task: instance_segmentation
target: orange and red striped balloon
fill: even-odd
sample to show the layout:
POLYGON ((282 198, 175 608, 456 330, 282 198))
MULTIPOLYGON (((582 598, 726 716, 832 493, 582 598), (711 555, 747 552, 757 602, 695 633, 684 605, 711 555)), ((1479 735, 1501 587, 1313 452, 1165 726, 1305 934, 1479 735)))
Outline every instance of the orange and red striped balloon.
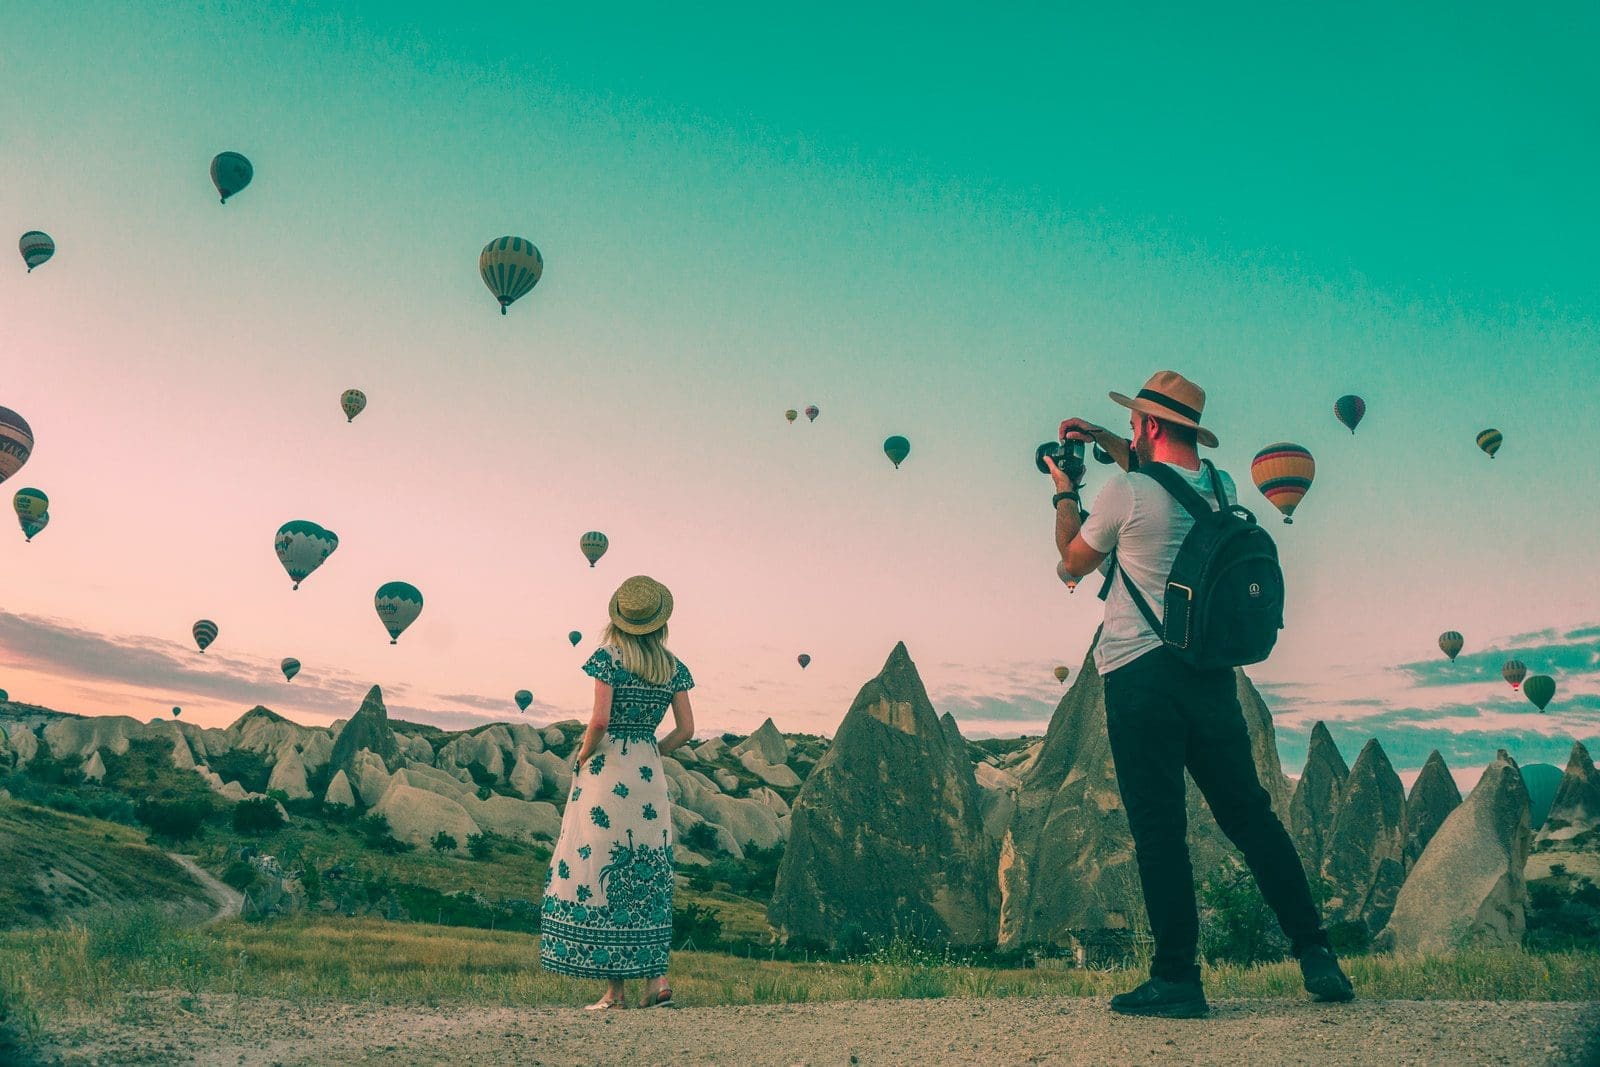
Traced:
POLYGON ((1292 514, 1311 487, 1315 474, 1315 462, 1310 452, 1302 446, 1281 441, 1259 451, 1252 462, 1251 471, 1254 482, 1258 489, 1284 516, 1284 523, 1292 523, 1292 514))

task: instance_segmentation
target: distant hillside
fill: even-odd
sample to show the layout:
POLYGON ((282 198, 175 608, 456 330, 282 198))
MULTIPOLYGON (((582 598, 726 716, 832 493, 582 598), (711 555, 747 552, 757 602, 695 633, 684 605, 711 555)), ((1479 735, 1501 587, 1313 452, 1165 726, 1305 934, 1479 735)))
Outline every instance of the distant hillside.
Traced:
POLYGON ((120 824, 65 813, 12 799, 0 799, 0 881, 0 928, 48 926, 133 903, 161 902, 177 919, 202 919, 214 911, 210 896, 182 867, 160 850, 145 844, 142 830, 120 824))

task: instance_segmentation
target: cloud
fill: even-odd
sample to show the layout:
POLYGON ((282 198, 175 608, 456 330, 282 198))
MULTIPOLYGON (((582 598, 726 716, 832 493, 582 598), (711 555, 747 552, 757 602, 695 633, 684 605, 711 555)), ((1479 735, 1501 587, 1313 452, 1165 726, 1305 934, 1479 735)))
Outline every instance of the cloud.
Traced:
POLYGON ((1584 627, 1559 636, 1553 631, 1519 636, 1483 651, 1459 655, 1453 662, 1443 656, 1399 665, 1394 669, 1408 677, 1412 684, 1423 686, 1452 686, 1481 683, 1485 678, 1499 678, 1501 666, 1507 659, 1516 658, 1526 664, 1530 674, 1548 674, 1562 678, 1600 677, 1600 627, 1584 627))
MULTIPOLYGON (((0 651, 13 666, 80 682, 114 683, 157 691, 165 699, 180 704, 189 696, 251 706, 269 701, 284 685, 278 662, 211 651, 202 656, 188 646, 173 641, 136 635, 114 636, 91 632, 57 619, 0 612, 0 651)), ((313 680, 302 674, 296 681, 292 702, 297 706, 349 717, 358 708, 370 685, 338 671, 321 670, 313 680)), ((394 695, 404 695, 405 687, 395 686, 394 695)))

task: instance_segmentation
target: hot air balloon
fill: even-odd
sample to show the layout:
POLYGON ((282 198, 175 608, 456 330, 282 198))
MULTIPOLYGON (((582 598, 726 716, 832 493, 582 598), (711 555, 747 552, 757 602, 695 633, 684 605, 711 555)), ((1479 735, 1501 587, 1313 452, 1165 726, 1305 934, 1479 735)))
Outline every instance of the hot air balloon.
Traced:
POLYGON ((1344 395, 1337 399, 1333 407, 1336 418, 1354 434, 1357 426, 1364 416, 1366 409, 1365 401, 1360 397, 1355 395, 1344 395))
POLYGON ((1439 636, 1438 644, 1441 649, 1453 662, 1464 646, 1464 640, 1461 634, 1455 631, 1446 631, 1439 636))
POLYGON ((367 398, 363 390, 351 388, 344 391, 341 396, 341 407, 347 418, 347 422, 353 422, 353 419, 363 411, 367 403, 367 398))
POLYGON ((19 241, 19 249, 29 273, 36 267, 49 260, 55 252, 55 243, 49 235, 41 231, 28 231, 22 235, 19 241))
POLYGON ((14 507, 25 536, 29 540, 48 523, 48 496, 39 490, 31 487, 18 490, 14 497, 14 507))
POLYGON ((1075 590, 1078 583, 1079 579, 1071 574, 1066 567, 1065 561, 1057 562, 1056 571, 1059 579, 1066 585, 1070 592, 1075 590))
POLYGON ((910 442, 903 436, 895 435, 886 439, 883 446, 884 451, 894 464, 896 470, 908 456, 910 449, 910 442))
POLYGON ((534 696, 529 690, 521 689, 514 694, 514 700, 520 711, 525 712, 532 702, 534 696))
POLYGON ((1311 487, 1315 473, 1315 462, 1309 451, 1300 445, 1280 441, 1263 449, 1254 457, 1251 468, 1252 477, 1258 489, 1284 516, 1285 524, 1292 523, 1292 513, 1311 487))
POLYGON ((813 404, 808 406, 804 409, 804 413, 807 417, 809 422, 814 422, 820 413, 820 408, 813 404))
POLYGON ((1512 659, 1505 662, 1502 667, 1502 676, 1511 686, 1514 691, 1518 689, 1527 673, 1525 665, 1519 660, 1512 659))
POLYGON ((204 654, 206 649, 216 638, 218 634, 218 628, 215 622, 202 618, 194 623, 192 629, 192 635, 201 653, 204 654))
POLYGON ((253 166, 245 156, 236 152, 226 151, 219 154, 212 160, 210 170, 211 178, 221 198, 221 203, 225 204, 227 200, 250 184, 253 176, 253 166))
POLYGON ((1527 678, 1523 685, 1523 691, 1526 696, 1542 713, 1555 695, 1556 687, 1552 678, 1547 675, 1535 675, 1527 678))
POLYGON ((795 423, 799 415, 798 409, 787 409, 784 416, 791 425, 795 423))
POLYGON ((16 473, 27 461, 35 444, 31 429, 24 418, 9 408, 0 407, 0 483, 16 473))
POLYGON ((1490 428, 1482 431, 1476 436, 1477 446, 1493 460, 1503 441, 1503 435, 1496 429, 1490 428))
POLYGON ((480 254, 479 267, 482 280, 499 302, 504 316, 511 304, 533 289, 542 276, 543 264, 542 255, 532 242, 520 237, 505 236, 488 242, 480 254))
POLYGON ((609 541, 604 533, 597 531, 590 531, 583 534, 580 539, 580 549, 592 568, 608 549, 609 541))
POLYGON ((805 669, 811 661, 811 655, 804 653, 802 653, 797 656, 797 661, 801 669, 805 669))
POLYGON ((422 594, 413 586, 403 581, 392 581, 380 586, 375 595, 375 608, 381 621, 391 636, 391 644, 396 644, 399 636, 419 616, 423 606, 422 594))
POLYGON ((282 659, 280 666, 286 681, 292 681, 295 676, 300 672, 301 664, 297 659, 291 657, 282 659))
POLYGON ((569 642, 574 648, 582 641, 582 634, 578 631, 574 630, 569 632, 568 637, 569 642))
POLYGON ((1064 665, 1059 665, 1055 667, 1053 672, 1056 679, 1064 684, 1067 679, 1070 672, 1068 667, 1064 665))
POLYGON ((175 717, 181 716, 181 707, 174 706, 171 713, 175 717))
POLYGON ((25 541, 29 542, 35 536, 49 525, 50 519, 48 512, 35 519, 25 517, 20 519, 20 524, 25 536, 25 541))
POLYGON ((337 535, 308 520, 293 520, 284 524, 278 529, 274 543, 277 556, 291 579, 296 590, 301 582, 318 568, 338 546, 339 542, 337 535))

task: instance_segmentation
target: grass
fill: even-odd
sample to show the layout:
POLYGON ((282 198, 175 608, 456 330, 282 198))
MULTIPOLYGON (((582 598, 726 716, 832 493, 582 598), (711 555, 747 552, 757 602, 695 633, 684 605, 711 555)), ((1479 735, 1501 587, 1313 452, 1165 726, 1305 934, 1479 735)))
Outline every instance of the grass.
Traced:
MULTIPOLYGON (((206 927, 182 927, 152 910, 132 909, 67 928, 0 932, 0 987, 15 1027, 35 1034, 52 1019, 96 1015, 137 1023, 142 993, 176 990, 185 1006, 201 1004, 202 994, 279 998, 304 1009, 331 1001, 416 1005, 577 1005, 592 997, 596 985, 540 971, 536 938, 525 934, 333 917, 297 918, 264 924, 234 921, 206 927)), ((1142 975, 1134 970, 1033 969, 1011 970, 963 966, 955 958, 899 943, 848 963, 795 963, 699 952, 674 953, 671 972, 676 1001, 688 1005, 785 1004, 858 999, 1061 996, 1104 997, 1135 985, 1142 975)), ((1600 1000, 1600 955, 1497 950, 1437 958, 1358 957, 1348 962, 1361 996, 1372 999, 1600 1000)), ((1216 998, 1303 998, 1297 966, 1213 967, 1206 972, 1207 993, 1216 998)))

